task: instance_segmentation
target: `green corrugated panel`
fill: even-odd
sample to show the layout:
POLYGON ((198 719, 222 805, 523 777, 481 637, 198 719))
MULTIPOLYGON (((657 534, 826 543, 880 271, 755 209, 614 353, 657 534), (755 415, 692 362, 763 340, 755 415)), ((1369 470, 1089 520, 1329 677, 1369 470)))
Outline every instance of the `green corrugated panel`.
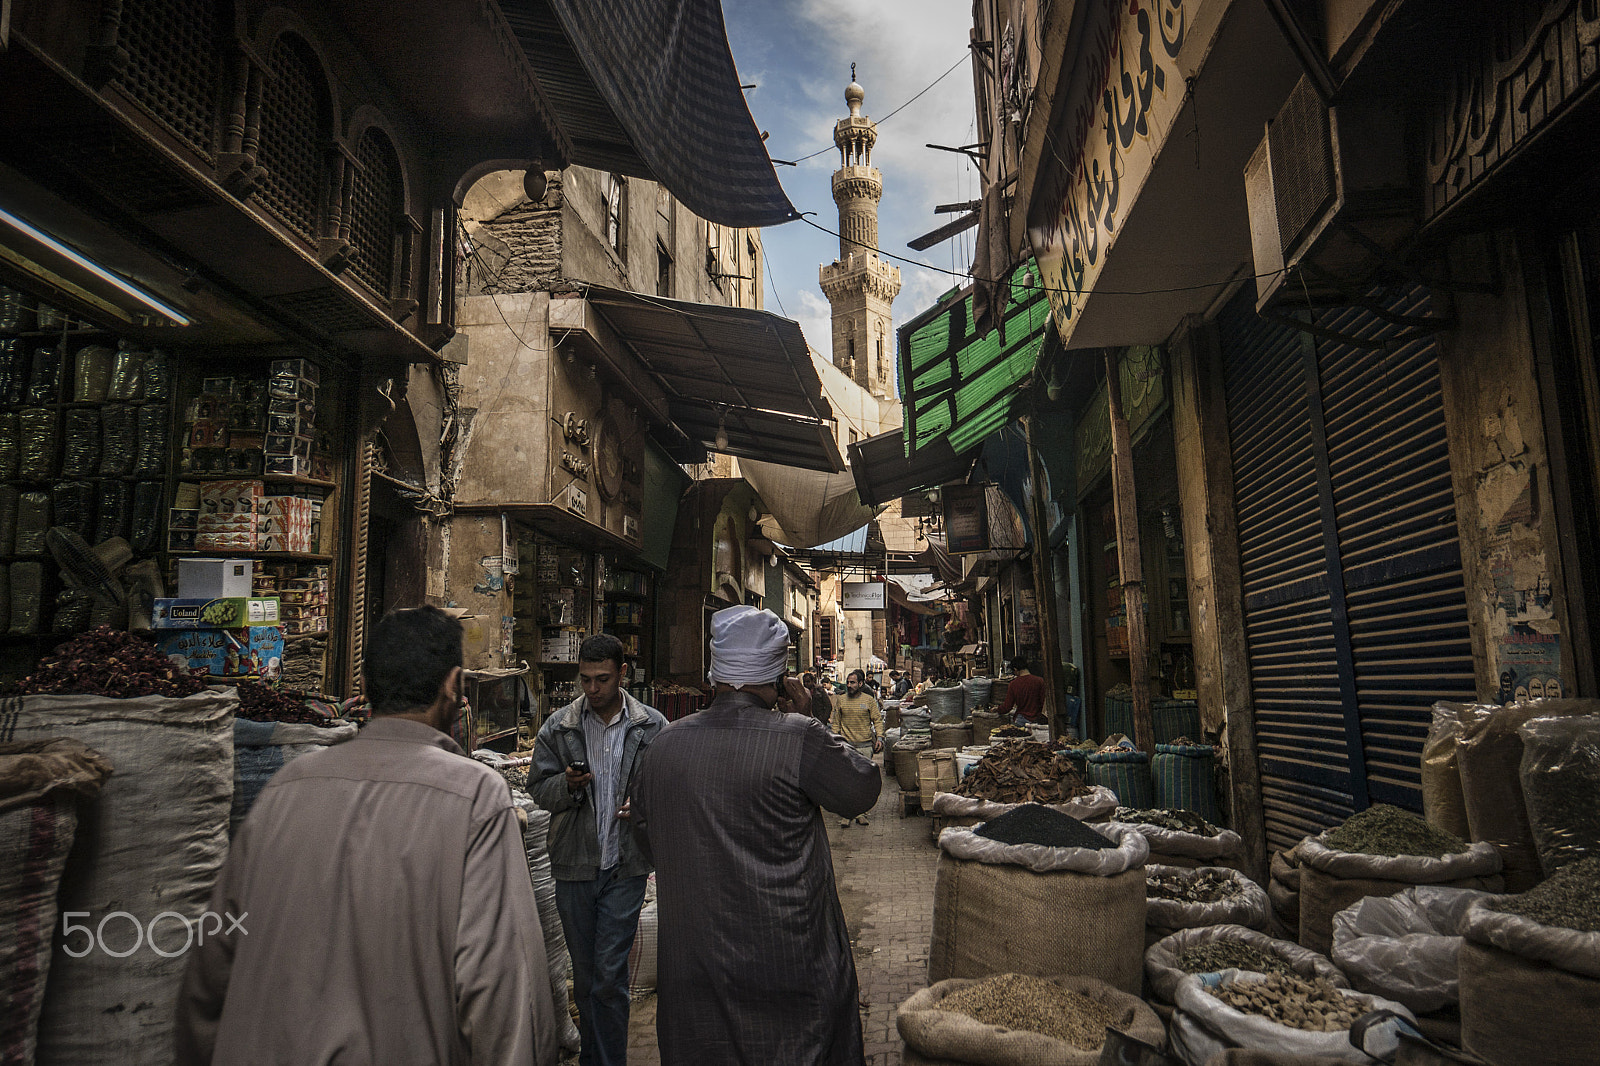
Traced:
POLYGON ((1024 287, 1021 279, 1031 271, 1036 280, 1039 276, 1031 259, 1015 267, 1007 283, 1005 319, 1007 342, 1002 347, 998 329, 981 338, 971 337, 972 299, 970 288, 961 299, 941 303, 905 340, 908 351, 903 354, 902 393, 908 454, 945 435, 957 453, 970 448, 1013 419, 1013 404, 1019 383, 1033 371, 1050 319, 1044 293, 1037 283, 1024 287))

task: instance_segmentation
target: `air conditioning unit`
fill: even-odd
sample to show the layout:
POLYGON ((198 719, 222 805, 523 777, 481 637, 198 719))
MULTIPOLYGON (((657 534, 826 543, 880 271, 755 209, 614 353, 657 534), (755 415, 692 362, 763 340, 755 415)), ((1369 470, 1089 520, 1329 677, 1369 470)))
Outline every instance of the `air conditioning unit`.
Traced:
POLYGON ((1347 304, 1369 287, 1417 232, 1418 197, 1406 180, 1403 113, 1387 102, 1353 100, 1329 109, 1306 78, 1301 78, 1268 128, 1244 171, 1258 296, 1257 307, 1347 304))

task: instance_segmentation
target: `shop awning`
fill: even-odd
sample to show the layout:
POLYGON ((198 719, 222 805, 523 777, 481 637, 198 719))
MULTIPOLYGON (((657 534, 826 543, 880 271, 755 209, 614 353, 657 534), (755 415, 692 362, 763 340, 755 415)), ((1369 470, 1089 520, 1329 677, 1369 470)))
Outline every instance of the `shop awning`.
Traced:
POLYGON ((798 323, 761 310, 671 300, 593 286, 581 295, 552 298, 550 322, 552 331, 565 334, 580 330, 602 348, 614 341, 628 346, 661 388, 667 416, 685 435, 707 448, 715 448, 719 429, 727 435, 726 455, 836 473, 845 469, 830 423, 833 416, 798 323), (591 311, 605 321, 604 329, 594 323, 591 311))
POLYGON ((950 451, 947 438, 935 439, 912 458, 907 457, 903 431, 895 430, 849 444, 850 466, 861 502, 873 505, 882 504, 910 493, 957 481, 965 481, 977 456, 976 447, 959 454, 950 451))
POLYGON ((1049 308, 1036 266, 1029 260, 1017 265, 1002 284, 1005 327, 978 336, 974 327, 974 292, 971 286, 950 295, 900 328, 898 347, 906 452, 911 457, 942 439, 956 455, 966 451, 1015 418, 1014 406, 1020 395, 1017 385, 1033 372, 1050 322, 1049 308))
POLYGON ((741 460, 739 471, 758 493, 770 514, 761 524, 764 533, 779 542, 797 548, 814 547, 862 527, 876 515, 876 509, 860 503, 853 475, 847 472, 832 473, 752 460, 741 460))
POLYGON ((660 182, 694 214, 727 226, 756 227, 780 224, 799 217, 782 189, 745 100, 729 47, 719 0, 499 0, 500 9, 528 60, 541 93, 555 115, 571 163, 660 182))
POLYGON ((945 586, 936 580, 932 574, 888 575, 887 593, 890 599, 904 609, 922 615, 931 615, 941 613, 945 610, 945 586))

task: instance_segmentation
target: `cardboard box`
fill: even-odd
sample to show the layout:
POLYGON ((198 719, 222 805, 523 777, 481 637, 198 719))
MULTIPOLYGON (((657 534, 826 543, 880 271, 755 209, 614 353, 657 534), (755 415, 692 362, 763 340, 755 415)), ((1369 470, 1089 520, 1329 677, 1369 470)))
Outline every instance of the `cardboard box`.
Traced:
POLYGON ((264 474, 271 476, 309 476, 310 466, 309 460, 303 457, 290 455, 283 456, 265 456, 264 461, 264 474))
POLYGON ((200 509, 202 518, 208 515, 253 515, 261 512, 261 504, 265 491, 264 482, 252 479, 205 482, 200 489, 200 509))
POLYGON ((270 378, 268 385, 269 396, 278 399, 294 399, 315 402, 317 385, 306 378, 281 376, 270 378))
POLYGON ((179 559, 178 564, 178 592, 180 598, 192 599, 249 598, 253 577, 253 562, 247 559, 179 559))
POLYGON ((157 647, 173 661, 192 670, 202 670, 211 676, 226 677, 258 676, 264 679, 274 679, 281 675, 284 646, 282 629, 278 626, 258 626, 232 629, 207 628, 163 632, 157 639, 157 647))
POLYGON ((257 535, 253 532, 196 532, 195 537, 195 548, 201 551, 249 551, 260 550, 257 535))
POLYGON ((269 369, 271 377, 302 378, 314 384, 320 383, 320 368, 312 361, 302 358, 272 360, 269 369))
POLYGON ((276 598, 235 597, 210 599, 158 598, 153 601, 152 626, 156 629, 237 628, 278 624, 280 620, 280 605, 276 598))

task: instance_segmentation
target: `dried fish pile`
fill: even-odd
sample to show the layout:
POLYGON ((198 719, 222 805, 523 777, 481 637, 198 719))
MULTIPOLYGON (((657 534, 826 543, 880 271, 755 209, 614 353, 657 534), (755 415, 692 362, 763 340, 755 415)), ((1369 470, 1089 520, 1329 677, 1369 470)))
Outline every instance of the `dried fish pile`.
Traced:
POLYGON ((1119 1013, 1116 1009, 1043 978, 1018 974, 1004 974, 973 983, 945 997, 938 1003, 938 1009, 964 1014, 985 1024, 1038 1033, 1058 1039, 1084 1050, 1093 1050, 1103 1046, 1106 1027, 1119 1021, 1119 1013))
POLYGON ((1289 1027, 1310 1031, 1333 1032, 1347 1029, 1367 1011, 1361 1002, 1341 994, 1333 985, 1322 979, 1308 979, 1293 975, 1275 974, 1256 982, 1236 982, 1228 986, 1206 988, 1211 995, 1238 1011, 1264 1017, 1289 1027))
POLYGON ((1199 868, 1192 870, 1179 870, 1163 873, 1147 871, 1146 880, 1147 898, 1173 900, 1189 903, 1213 903, 1238 896, 1243 890, 1242 884, 1227 871, 1199 868))
POLYGON ((1003 803, 1061 803, 1091 791, 1079 775, 1069 759, 1040 742, 1029 740, 1010 740, 996 743, 953 790, 959 795, 1003 803))

